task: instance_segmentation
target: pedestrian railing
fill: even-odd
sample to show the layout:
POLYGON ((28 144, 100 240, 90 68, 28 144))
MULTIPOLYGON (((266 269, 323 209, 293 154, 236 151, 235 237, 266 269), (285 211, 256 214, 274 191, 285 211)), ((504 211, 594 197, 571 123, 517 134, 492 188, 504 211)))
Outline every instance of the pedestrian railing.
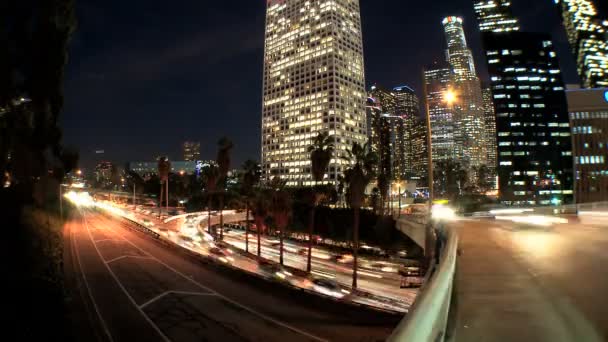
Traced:
POLYGON ((435 268, 430 267, 428 271, 432 273, 421 289, 414 304, 410 309, 409 312, 393 332, 387 341, 404 341, 429 342, 444 341, 446 337, 446 332, 454 282, 456 269, 458 242, 458 234, 453 230, 449 230, 446 244, 441 253, 441 257, 438 264, 435 268))

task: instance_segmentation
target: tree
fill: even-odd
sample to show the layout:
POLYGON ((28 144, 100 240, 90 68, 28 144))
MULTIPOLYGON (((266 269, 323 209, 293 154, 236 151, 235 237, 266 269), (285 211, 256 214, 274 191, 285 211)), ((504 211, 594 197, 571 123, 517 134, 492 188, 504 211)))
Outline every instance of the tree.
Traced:
MULTIPOLYGON (((333 136, 329 136, 328 132, 320 132, 313 141, 313 144, 308 147, 308 152, 310 153, 312 178, 315 182, 315 184, 323 180, 334 150, 333 136)), ((311 271, 311 256, 315 215, 315 211, 320 199, 319 192, 313 190, 310 203, 311 207, 309 221, 308 234, 307 269, 307 273, 311 271)))
POLYGON ((245 200, 246 212, 246 251, 248 254, 248 246, 250 226, 250 222, 249 218, 250 214, 250 202, 253 195, 253 191, 255 186, 259 183, 261 176, 261 168, 258 162, 251 160, 246 160, 242 167, 243 171, 241 176, 242 180, 241 193, 245 200))
MULTIPOLYGON (((68 44, 76 26, 75 10, 73 0, 44 1, 35 4, 22 4, 18 1, 8 2, 0 12, 0 20, 3 24, 0 30, 0 40, 3 45, 3 52, 0 56, 0 174, 9 173, 13 185, 17 186, 24 200, 31 199, 34 182, 46 175, 48 170, 55 168, 51 164, 53 158, 62 163, 61 131, 59 127, 59 115, 63 107, 63 85, 64 71, 67 60, 68 44)), ((69 168, 61 166, 64 171, 69 168)))
POLYGON ((218 165, 219 172, 220 198, 219 196, 220 204, 219 202, 220 218, 220 235, 219 239, 223 241, 223 220, 224 198, 226 186, 226 182, 231 162, 231 151, 234 146, 231 140, 226 137, 222 137, 218 142, 218 151, 216 161, 218 165))
POLYGON ((261 258, 261 233, 264 228, 266 224, 266 220, 268 213, 269 204, 268 199, 270 194, 268 189, 264 188, 257 188, 254 192, 253 196, 252 207, 252 212, 256 226, 257 240, 257 256, 261 258))
POLYGON ((389 191, 390 185, 390 174, 383 169, 381 169, 380 173, 377 178, 378 187, 380 198, 380 214, 385 216, 386 212, 386 199, 389 191))
POLYGON ((204 181, 206 185, 205 187, 205 191, 207 195, 207 199, 208 205, 207 204, 208 214, 208 230, 209 234, 213 234, 211 227, 211 217, 212 197, 216 190, 217 185, 219 177, 219 168, 215 165, 211 164, 202 168, 201 173, 204 181))
POLYGON ((442 195, 446 196, 450 199, 454 200, 457 196, 461 195, 466 186, 468 176, 466 171, 461 164, 457 161, 449 159, 451 160, 444 160, 438 161, 434 170, 434 177, 437 184, 437 188, 442 195))
POLYGON ((359 229, 360 211, 365 195, 365 189, 374 176, 374 170, 378 159, 376 154, 371 150, 369 142, 362 146, 358 143, 354 143, 351 150, 347 150, 347 155, 345 158, 350 161, 351 165, 345 172, 345 178, 348 185, 348 201, 353 211, 354 218, 353 229, 354 240, 353 255, 353 280, 352 284, 353 288, 357 288, 357 273, 358 261, 359 239, 359 229))
POLYGON ((478 191, 482 194, 484 194, 491 190, 492 186, 491 182, 491 178, 493 177, 491 169, 486 165, 482 164, 474 170, 476 174, 476 186, 478 191))
POLYGON ((292 200, 289 192, 285 188, 285 182, 276 176, 272 181, 270 186, 272 190, 270 213, 274 224, 277 230, 279 230, 280 249, 279 253, 280 257, 280 264, 283 265, 284 261, 283 255, 284 253, 283 243, 284 239, 285 231, 288 225, 292 215, 292 200))

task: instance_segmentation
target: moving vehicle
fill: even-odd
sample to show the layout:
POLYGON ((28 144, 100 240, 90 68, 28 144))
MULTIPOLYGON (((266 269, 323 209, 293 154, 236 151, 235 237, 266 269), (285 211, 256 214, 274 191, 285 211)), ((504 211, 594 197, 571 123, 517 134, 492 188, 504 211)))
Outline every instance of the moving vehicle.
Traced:
POLYGON ((313 286, 313 290, 322 294, 324 294, 332 297, 341 299, 345 296, 350 294, 350 291, 346 290, 339 284, 335 281, 329 279, 321 278, 316 278, 312 280, 313 286))

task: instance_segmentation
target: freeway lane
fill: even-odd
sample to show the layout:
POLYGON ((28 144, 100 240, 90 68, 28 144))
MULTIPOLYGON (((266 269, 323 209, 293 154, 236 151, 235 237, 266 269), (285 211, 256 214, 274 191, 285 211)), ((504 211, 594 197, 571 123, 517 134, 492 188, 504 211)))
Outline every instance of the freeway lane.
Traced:
POLYGON ((453 224, 460 232, 460 246, 463 252, 459 259, 456 289, 458 296, 458 324, 456 330, 456 339, 462 341, 608 341, 608 308, 607 304, 608 274, 605 267, 608 261, 608 219, 602 224, 587 225, 584 219, 582 224, 562 224, 547 228, 534 228, 502 222, 484 221, 466 221, 453 224))
POLYGON ((247 283, 247 277, 223 272, 212 265, 203 265, 193 259, 159 245, 147 237, 127 229, 131 223, 83 208, 81 213, 68 223, 70 239, 86 293, 91 299, 89 305, 91 310, 100 320, 101 335, 112 341, 155 341, 250 340, 281 341, 358 340, 373 341, 385 339, 398 322, 398 318, 341 306, 328 301, 311 299, 304 296, 294 296, 295 292, 268 284, 247 283))

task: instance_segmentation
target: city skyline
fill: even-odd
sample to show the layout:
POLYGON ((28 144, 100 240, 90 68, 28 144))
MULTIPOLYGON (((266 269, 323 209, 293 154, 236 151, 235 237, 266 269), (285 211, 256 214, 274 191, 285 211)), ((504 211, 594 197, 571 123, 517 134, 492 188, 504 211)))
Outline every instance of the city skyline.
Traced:
MULTIPOLYGON (((94 150, 106 150, 102 158, 120 162, 139 159, 152 159, 155 155, 166 154, 177 159, 180 154, 181 136, 188 136, 203 143, 202 159, 214 157, 218 137, 235 130, 233 137, 237 146, 235 160, 238 164, 249 157, 259 158, 259 134, 246 129, 255 124, 260 113, 259 66, 263 51, 263 4, 246 4, 234 11, 221 4, 212 4, 219 14, 216 19, 210 18, 206 24, 192 18, 193 14, 182 12, 188 9, 195 13, 204 9, 191 4, 178 11, 182 22, 177 28, 170 28, 159 37, 151 22, 143 21, 137 34, 117 35, 118 30, 128 28, 129 23, 124 16, 116 16, 117 28, 110 28, 109 35, 116 40, 82 43, 85 37, 101 37, 100 24, 104 14, 113 9, 110 5, 93 5, 84 1, 78 8, 83 14, 72 50, 74 63, 69 65, 66 78, 67 99, 64 120, 66 142, 81 146, 81 159, 90 166, 100 155, 94 155, 94 150), (213 37, 213 24, 227 21, 242 22, 236 27, 228 27, 220 37, 225 40, 212 53, 199 45, 213 37), (229 60, 234 64, 221 80, 216 72, 202 67, 208 57, 215 70, 229 60), (153 48, 160 52, 162 65, 147 62, 142 53, 153 48), (113 56, 116 47, 123 46, 140 37, 145 38, 119 55, 113 56), (110 73, 106 61, 109 57, 118 63, 120 74, 110 73), (112 127, 113 133, 106 139, 96 138, 95 131, 112 127), (188 30, 192 28, 196 35, 186 35, 175 44, 167 43, 188 30), (239 101, 226 100, 235 87, 239 87, 239 101), (245 40, 245 45, 236 49, 226 42, 245 40), (147 120, 146 129, 134 131, 132 126, 140 125, 147 120), (198 62, 196 57, 203 51, 211 54, 198 62), (211 123, 205 120, 206 115, 216 115, 218 119, 211 123), (131 70, 126 66, 137 61, 138 67, 131 70), (158 36, 154 44, 149 41, 154 33, 158 36), (84 103, 99 103, 93 109, 84 103), (178 86, 171 90, 165 90, 169 84, 178 86), (105 105, 114 101, 116 106, 105 105), (196 124, 183 124, 186 120, 196 124), (243 77, 234 78, 237 73, 243 77)), ((391 85, 407 83, 422 97, 420 70, 423 66, 442 57, 442 51, 435 48, 443 38, 443 32, 437 24, 446 15, 463 15, 466 31, 482 81, 487 81, 484 63, 480 58, 479 35, 473 20, 473 7, 471 1, 443 2, 440 11, 425 9, 423 4, 409 9, 409 13, 416 10, 423 14, 419 16, 412 15, 413 21, 391 20, 387 27, 381 17, 394 15, 403 19, 403 10, 408 7, 396 1, 387 1, 384 9, 377 8, 367 1, 362 1, 363 45, 366 63, 366 87, 374 83, 391 85), (413 24, 422 28, 422 37, 412 37, 407 47, 385 43, 384 38, 404 38, 396 32, 413 31, 413 24)), ((552 3, 535 5, 534 12, 552 9, 555 14, 541 20, 533 20, 534 16, 526 14, 520 20, 533 29, 550 28, 562 43, 558 49, 564 69, 567 83, 577 83, 576 70, 566 42, 564 30, 552 3)), ((151 3, 149 12, 151 17, 167 15, 151 3)), ((525 7, 524 3, 514 2, 515 9, 525 7)), ((127 5, 124 11, 136 10, 127 5)))

